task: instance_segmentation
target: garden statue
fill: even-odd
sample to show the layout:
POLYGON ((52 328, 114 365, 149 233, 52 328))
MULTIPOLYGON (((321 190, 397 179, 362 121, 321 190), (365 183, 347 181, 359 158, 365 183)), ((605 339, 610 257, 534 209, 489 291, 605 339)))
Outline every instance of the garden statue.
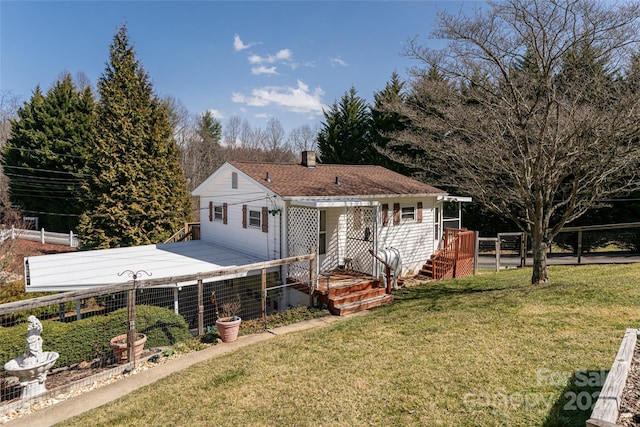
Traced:
POLYGON ((55 363, 59 356, 57 352, 43 352, 41 333, 43 329, 41 322, 34 316, 29 316, 28 320, 29 324, 27 330, 27 347, 23 355, 5 363, 4 368, 9 375, 18 377, 20 384, 23 388, 21 398, 30 398, 46 391, 45 383, 47 374, 49 370, 55 363))

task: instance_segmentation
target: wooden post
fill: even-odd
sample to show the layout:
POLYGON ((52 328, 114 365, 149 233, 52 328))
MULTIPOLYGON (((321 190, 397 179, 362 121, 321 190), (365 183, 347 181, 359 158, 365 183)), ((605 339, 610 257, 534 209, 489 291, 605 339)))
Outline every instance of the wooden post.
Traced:
POLYGON ((496 261, 496 271, 499 272, 500 268, 500 236, 499 233, 495 243, 496 261))
POLYGON ((133 362, 135 368, 134 346, 136 338, 135 315, 135 306, 136 302, 135 285, 132 289, 128 290, 128 298, 127 302, 128 312, 128 321, 127 342, 128 362, 133 362))
POLYGON ((473 274, 475 275, 477 274, 478 266, 478 260, 479 254, 478 256, 479 250, 479 232, 475 230, 474 235, 474 245, 473 266, 473 274))
POLYGON ((577 263, 580 264, 581 264, 582 244, 582 229, 579 229, 578 232, 577 252, 577 263))
POLYGON ((267 269, 263 268, 261 272, 261 310, 261 314, 265 322, 265 328, 266 326, 266 302, 267 294, 266 290, 267 286, 267 269))
POLYGON ((391 268, 387 265, 385 265, 386 270, 385 270, 387 278, 387 282, 386 291, 387 294, 391 294, 392 292, 392 287, 391 272, 391 268))
POLYGON ((460 244, 460 236, 459 233, 456 237, 455 241, 455 245, 453 265, 452 278, 457 278, 457 266, 459 258, 460 244))
POLYGON ((522 268, 526 266, 527 248, 527 235, 524 231, 521 234, 521 241, 520 256, 521 254, 520 267, 522 268))
POLYGON ((198 335, 200 336, 204 334, 204 308, 203 283, 202 279, 198 279, 197 283, 198 315, 198 335))
MULTIPOLYGON (((317 286, 317 265, 316 250, 313 246, 310 251, 312 257, 309 261, 309 267, 310 271, 309 280, 309 306, 313 307, 313 298, 315 289, 317 286)), ((327 286, 328 289, 328 283, 327 286)))

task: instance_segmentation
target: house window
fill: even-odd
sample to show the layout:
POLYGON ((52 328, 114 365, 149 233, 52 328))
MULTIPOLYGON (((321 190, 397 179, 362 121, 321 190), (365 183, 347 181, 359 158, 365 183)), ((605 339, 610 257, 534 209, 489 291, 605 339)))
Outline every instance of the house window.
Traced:
POLYGON ((232 186, 233 189, 237 189, 238 187, 238 176, 237 172, 232 172, 231 176, 232 186))
POLYGON ((214 212, 213 219, 216 221, 223 221, 223 206, 221 205, 218 205, 214 206, 214 212))
POLYGON ((262 218, 262 212, 258 210, 251 210, 250 208, 249 213, 249 220, 248 224, 250 227, 261 228, 262 224, 261 220, 262 218))
POLYGON ((406 206, 401 208, 401 218, 402 222, 415 222, 416 218, 416 210, 415 206, 406 206))
POLYGON ((320 211, 319 228, 319 246, 318 251, 319 255, 326 254, 326 211, 322 210, 320 211))

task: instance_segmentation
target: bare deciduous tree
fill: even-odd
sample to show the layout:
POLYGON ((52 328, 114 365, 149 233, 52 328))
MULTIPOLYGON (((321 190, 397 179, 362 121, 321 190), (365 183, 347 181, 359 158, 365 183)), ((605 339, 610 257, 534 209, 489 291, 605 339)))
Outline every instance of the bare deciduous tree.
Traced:
POLYGON ((237 144, 241 133, 242 121, 238 115, 233 115, 227 119, 226 125, 224 128, 223 136, 222 137, 224 145, 229 148, 234 148, 237 144))
POLYGON ((307 124, 292 129, 288 137, 288 144, 292 150, 297 153, 310 150, 315 151, 317 150, 317 140, 319 131, 319 127, 317 125, 313 127, 307 124))
POLYGON ((412 130, 396 136, 396 144, 411 143, 424 149, 432 157, 424 170, 442 178, 440 183, 473 196, 492 211, 511 219, 531 236, 534 259, 532 284, 548 282, 546 251, 553 238, 565 224, 579 217, 597 200, 615 196, 639 188, 638 169, 640 161, 640 94, 631 90, 623 70, 629 70, 632 53, 638 49, 638 22, 640 3, 605 3, 588 0, 509 0, 490 4, 490 8, 470 16, 440 14, 434 38, 450 40, 443 50, 424 48, 414 38, 406 52, 434 69, 446 80, 429 78, 425 69, 416 69, 410 100, 396 109, 411 120, 412 130))

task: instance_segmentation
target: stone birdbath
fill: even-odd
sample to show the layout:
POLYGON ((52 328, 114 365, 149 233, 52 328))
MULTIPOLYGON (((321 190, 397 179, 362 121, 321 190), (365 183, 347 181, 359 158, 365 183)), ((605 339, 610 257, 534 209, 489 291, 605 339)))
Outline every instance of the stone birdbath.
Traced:
POLYGON ((43 328, 41 322, 34 316, 29 316, 28 320, 29 324, 27 331, 27 348, 22 356, 20 356, 4 364, 4 368, 7 373, 12 376, 18 377, 22 389, 21 398, 25 399, 33 397, 43 393, 46 391, 45 383, 48 372, 55 363, 59 356, 57 352, 42 351, 42 342, 41 333, 43 328))

